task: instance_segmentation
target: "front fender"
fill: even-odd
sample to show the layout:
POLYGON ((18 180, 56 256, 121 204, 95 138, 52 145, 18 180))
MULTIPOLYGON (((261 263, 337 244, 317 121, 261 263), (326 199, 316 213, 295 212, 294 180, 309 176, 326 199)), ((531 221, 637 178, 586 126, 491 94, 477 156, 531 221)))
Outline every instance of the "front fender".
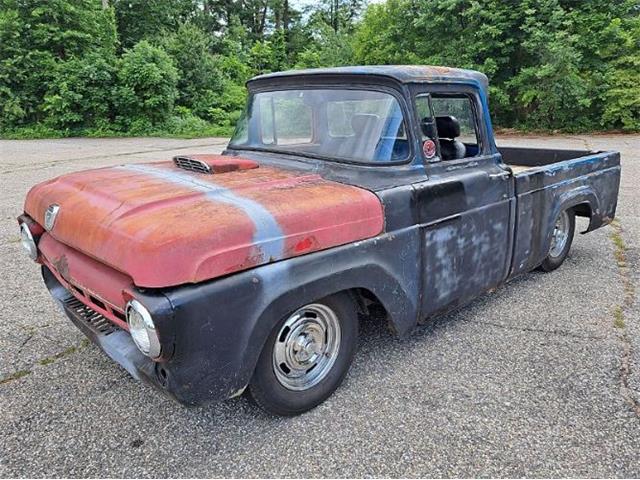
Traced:
POLYGON ((412 228, 343 246, 271 264, 203 284, 184 286, 165 293, 174 306, 175 315, 176 341, 174 357, 166 366, 171 389, 183 389, 188 384, 190 398, 183 400, 189 403, 226 398, 247 386, 265 342, 272 330, 281 319, 299 307, 337 292, 354 288, 365 288, 377 296, 387 310, 394 329, 401 335, 407 332, 417 323, 419 298, 419 238, 417 229, 412 228))

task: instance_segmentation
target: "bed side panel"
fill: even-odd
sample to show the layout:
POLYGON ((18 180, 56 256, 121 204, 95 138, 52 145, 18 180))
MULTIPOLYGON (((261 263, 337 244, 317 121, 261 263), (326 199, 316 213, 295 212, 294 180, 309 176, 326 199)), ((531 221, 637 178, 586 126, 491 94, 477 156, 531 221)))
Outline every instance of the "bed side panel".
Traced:
POLYGON ((606 152, 560 163, 516 175, 517 214, 514 253, 511 271, 511 276, 534 269, 542 262, 548 252, 555 219, 561 210, 580 204, 589 203, 592 214, 588 232, 612 221, 615 214, 620 178, 620 158, 618 153, 606 152))

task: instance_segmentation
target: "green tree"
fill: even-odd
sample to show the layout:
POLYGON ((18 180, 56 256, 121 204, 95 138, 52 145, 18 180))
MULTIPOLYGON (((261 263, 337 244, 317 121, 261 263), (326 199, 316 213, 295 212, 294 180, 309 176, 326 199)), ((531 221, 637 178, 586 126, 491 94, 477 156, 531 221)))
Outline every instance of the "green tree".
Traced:
POLYGON ((245 82, 255 74, 287 69, 358 64, 431 64, 477 69, 489 75, 491 110, 497 125, 570 131, 602 128, 640 130, 640 8, 637 0, 507 0, 390 0, 365 6, 365 0, 323 0, 299 9, 289 0, 5 0, 0 0, 0 132, 40 125, 66 134, 120 129, 127 133, 145 133, 163 128, 184 132, 206 125, 205 120, 229 128, 240 113, 246 97, 245 82))
POLYGON ((525 16, 521 29, 525 34, 520 54, 527 60, 506 84, 516 102, 515 119, 518 124, 529 127, 568 130, 572 130, 591 126, 585 113, 592 101, 588 83, 581 74, 582 55, 575 46, 576 37, 568 33, 566 27, 568 19, 565 11, 556 0, 537 1, 524 0, 525 16))
POLYGON ((0 106, 0 127, 5 129, 42 121, 47 114, 45 110, 45 97, 55 86, 61 63, 78 59, 94 51, 105 56, 112 55, 116 48, 116 35, 113 14, 110 9, 103 10, 98 0, 52 0, 45 3, 37 0, 0 0, 0 106))
POLYGON ((607 127, 620 128, 630 131, 640 131, 640 16, 628 16, 624 19, 616 19, 611 23, 610 28, 615 31, 615 36, 621 40, 617 44, 619 51, 619 57, 612 60, 609 65, 605 77, 607 88, 603 96, 605 103, 603 115, 603 125, 607 127))
POLYGON ((177 30, 180 24, 187 21, 196 15, 196 6, 198 2, 194 0, 111 0, 115 13, 120 40, 122 48, 129 48, 144 39, 153 40, 169 32, 177 30))
POLYGON ((341 32, 336 33, 329 25, 320 24, 316 29, 309 42, 307 47, 298 54, 295 68, 309 68, 339 66, 347 65, 353 62, 353 51, 351 39, 349 35, 341 32))
POLYGON ((192 24, 182 24, 174 33, 164 38, 160 43, 163 48, 172 58, 178 72, 178 96, 175 104, 188 108, 198 115, 204 118, 214 98, 222 92, 223 84, 222 71, 219 59, 215 58, 211 51, 211 39, 202 29, 192 24))
POLYGON ((116 56, 95 52, 79 58, 73 58, 57 64, 52 83, 44 99, 43 108, 46 114, 45 122, 50 126, 57 129, 70 129, 104 127, 110 122, 113 116, 113 102, 116 79, 116 56))
POLYGON ((171 58, 162 48, 156 47, 144 40, 136 44, 132 49, 126 50, 121 59, 118 71, 118 84, 116 97, 117 119, 121 126, 128 128, 134 125, 137 129, 159 124, 168 119, 172 112, 175 100, 178 96, 177 84, 178 80, 178 72, 171 58))
POLYGON ((355 63, 375 64, 408 63, 443 65, 477 69, 489 75, 492 110, 498 125, 573 131, 598 128, 602 126, 635 128, 637 115, 637 66, 639 54, 636 27, 640 11, 635 0, 615 2, 596 0, 585 2, 574 0, 524 0, 517 2, 458 0, 432 0, 425 2, 410 0, 388 0, 384 3, 369 5, 354 35, 353 43, 355 63))

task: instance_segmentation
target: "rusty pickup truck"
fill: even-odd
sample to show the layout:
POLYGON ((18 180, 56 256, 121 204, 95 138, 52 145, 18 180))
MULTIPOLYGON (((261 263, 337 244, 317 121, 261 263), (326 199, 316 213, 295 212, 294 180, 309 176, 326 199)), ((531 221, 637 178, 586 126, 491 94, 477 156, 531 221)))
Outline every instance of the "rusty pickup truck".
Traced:
POLYGON ((257 404, 276 415, 294 415, 313 408, 330 396, 346 375, 356 350, 359 319, 369 315, 386 322, 397 335, 406 335, 417 323, 461 306, 515 276, 537 268, 549 272, 562 265, 573 241, 576 216, 589 218, 584 234, 613 221, 620 180, 619 152, 496 147, 489 114, 486 76, 475 71, 429 66, 382 66, 302 70, 263 75, 248 81, 248 103, 228 147, 221 155, 194 153, 152 163, 122 165, 68 174, 32 187, 19 220, 22 242, 29 256, 41 265, 45 285, 75 325, 134 377, 149 383, 181 402, 190 405, 229 398, 246 391, 257 404))

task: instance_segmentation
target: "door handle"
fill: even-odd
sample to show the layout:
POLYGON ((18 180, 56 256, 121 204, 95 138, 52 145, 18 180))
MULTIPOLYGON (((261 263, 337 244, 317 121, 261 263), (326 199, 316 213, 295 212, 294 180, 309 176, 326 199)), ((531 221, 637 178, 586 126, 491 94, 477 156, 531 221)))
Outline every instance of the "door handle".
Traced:
POLYGON ((504 171, 505 172, 491 174, 487 175, 492 179, 503 179, 507 178, 511 175, 510 172, 504 171))

